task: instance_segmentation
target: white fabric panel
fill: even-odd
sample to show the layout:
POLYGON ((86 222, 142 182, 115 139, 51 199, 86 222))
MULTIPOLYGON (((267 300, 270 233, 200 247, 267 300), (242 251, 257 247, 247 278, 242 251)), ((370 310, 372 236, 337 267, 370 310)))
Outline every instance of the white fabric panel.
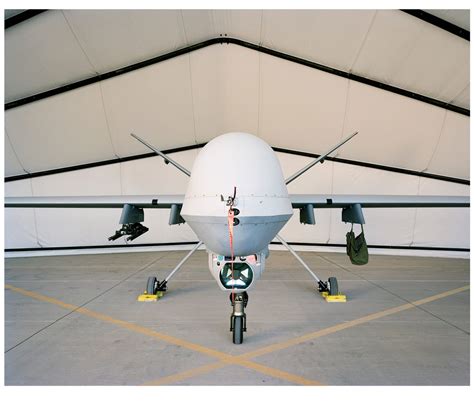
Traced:
MULTIPOLYGON (((470 248, 470 229, 469 225, 470 217, 470 208, 443 209, 435 208, 421 209, 417 209, 416 222, 414 230, 414 245, 425 246, 453 247, 458 248, 470 248)), ((443 194, 469 196, 470 190, 469 186, 446 182, 422 178, 420 182, 420 195, 433 195, 443 194)))
POLYGON ((451 23, 468 31, 470 30, 470 18, 469 9, 454 9, 449 10, 431 9, 424 9, 427 13, 431 14, 451 23))
POLYGON ((185 46, 185 38, 181 18, 180 11, 174 10, 65 10, 65 15, 88 57, 98 72, 102 73, 119 68, 172 51, 185 46))
POLYGON ((450 111, 446 111, 446 117, 438 144, 435 152, 428 167, 429 171, 436 174, 440 174, 467 179, 470 177, 469 165, 470 157, 470 118, 450 111))
MULTIPOLYGON (((285 225, 281 232, 281 236, 287 241, 325 243, 327 243, 329 239, 330 215, 329 211, 315 210, 316 225, 302 225, 299 221, 299 210, 294 210, 293 215, 289 222, 285 225)), ((288 192, 296 194, 305 194, 332 193, 332 173, 333 167, 332 163, 326 162, 314 167, 288 185, 288 192)), ((308 164, 314 159, 276 152, 283 171, 284 177, 288 177, 308 164)))
MULTIPOLYGON (((443 100, 451 100, 469 84, 470 60, 470 43, 431 24, 425 23, 421 34, 412 44, 410 55, 401 63, 400 67, 393 77, 393 82, 404 88, 408 88, 412 91, 443 100)), ((462 107, 469 107, 466 103, 462 105, 462 107)), ((417 19, 408 14, 407 17, 417 19)))
MULTIPOLYGON (((469 42, 399 10, 378 10, 376 16, 355 64, 353 69, 354 73, 398 87, 448 102, 452 101, 469 83, 469 42)), ((469 108, 469 94, 466 99, 461 97, 452 103, 462 107, 469 108)))
POLYGON ((263 10, 215 10, 212 12, 213 16, 213 26, 215 30, 215 36, 222 34, 227 34, 227 36, 233 37, 254 43, 259 43, 261 39, 260 37, 263 15, 263 10))
POLYGON ((347 71, 354 71, 373 79, 380 79, 384 82, 464 107, 469 107, 469 92, 458 98, 459 93, 469 84, 469 42, 419 19, 397 10, 263 10, 91 10, 67 10, 63 12, 51 10, 5 31, 6 87, 6 100, 9 101, 89 77, 96 73, 118 68, 223 34, 249 41, 347 71))
POLYGON ((195 117, 196 139, 198 143, 205 142, 225 132, 245 132, 257 134, 258 125, 259 77, 259 53, 234 45, 211 46, 190 55, 193 90, 194 112, 195 117))
POLYGON ((353 66, 353 73, 389 84, 393 84, 393 76, 399 70, 400 66, 409 56, 413 46, 414 41, 418 38, 423 30, 424 23, 418 19, 411 16, 403 12, 394 10, 377 10, 371 28, 368 33, 364 44, 353 66))
POLYGON ((193 112, 190 77, 189 54, 179 57, 101 82, 104 102, 109 125, 116 151, 121 156, 150 152, 146 147, 130 136, 131 131, 160 149, 191 145, 195 143, 193 112))
POLYGON ((223 83, 228 86, 232 85, 231 81, 226 79, 226 72, 222 67, 222 63, 229 59, 229 55, 226 56, 228 46, 213 46, 205 48, 190 54, 190 62, 192 81, 192 94, 194 107, 194 111, 196 138, 196 143, 206 142, 220 134, 226 132, 226 119, 223 111, 224 101, 224 92, 222 88, 223 83))
POLYGON ((270 56, 261 54, 260 89, 260 112, 259 135, 273 146, 282 147, 318 153, 325 151, 340 141, 349 131, 343 132, 344 115, 348 80, 270 56))
MULTIPOLYGON (((360 160, 422 171, 427 168, 437 144, 446 110, 427 104, 233 45, 221 45, 208 48, 99 83, 6 111, 6 127, 21 164, 30 172, 113 158, 116 154, 123 156, 147 152, 145 147, 129 136, 132 131, 163 149, 187 145, 208 140, 221 133, 235 131, 256 132, 272 145, 321 153, 344 137, 357 129, 361 134, 341 149, 340 156, 360 160)), ((461 159, 455 157, 452 147, 442 146, 451 156, 433 160, 432 166, 437 174, 468 177, 467 154, 461 159)), ((468 118, 450 112, 444 128, 456 127, 456 145, 465 150, 466 141, 469 135, 468 118), (464 122, 451 125, 451 120, 464 122)), ((7 171, 18 169, 15 161, 8 158, 7 171)))
POLYGON ((183 10, 182 15, 188 44, 196 43, 205 40, 227 34, 228 37, 233 37, 255 43, 258 43, 260 39, 262 16, 262 10, 183 10))
POLYGON ((456 105, 463 105, 468 108, 470 107, 470 83, 468 83, 464 90, 457 95, 453 100, 452 98, 452 103, 456 105))
MULTIPOLYGON (((435 148, 442 126, 445 110, 437 107, 372 87, 351 81, 346 114, 345 128, 346 132, 360 131, 358 135, 339 150, 339 157, 364 161, 420 171, 426 168, 435 148)), ((459 163, 453 156, 452 158, 445 160, 446 165, 459 163)), ((460 167, 468 170, 467 165, 460 167)))
POLYGON ((61 11, 52 10, 38 15, 28 21, 5 30, 5 98, 7 102, 83 79, 92 76, 95 72, 70 29, 61 11))
MULTIPOLYGON (((38 247, 38 244, 36 240, 35 217, 35 213, 34 209, 14 209, 6 208, 4 211, 4 220, 5 248, 23 248, 38 247)), ((5 196, 32 196, 31 185, 31 181, 30 179, 23 180, 5 183, 4 186, 5 196)))
POLYGON ((371 10, 290 10, 263 10, 263 45, 274 49, 340 69, 346 70, 350 69, 363 42, 375 12, 371 10))
MULTIPOLYGON (((366 168, 339 163, 334 163, 333 194, 366 194, 389 195, 417 195, 419 178, 380 170, 366 168)), ((405 209, 363 209, 366 224, 365 229, 366 239, 369 244, 411 245, 415 217, 415 209, 407 208, 405 209)), ((346 243, 345 235, 350 229, 350 224, 343 223, 341 218, 342 214, 341 210, 331 210, 332 218, 330 243, 346 243)), ((361 229, 356 224, 357 232, 361 229)))
POLYGON ((198 43, 216 36, 216 30, 214 24, 213 10, 181 10, 182 19, 188 45, 195 43, 198 43))
MULTIPOLYGON (((37 223, 38 241, 43 247, 60 246, 75 246, 108 244, 107 238, 119 227, 118 223, 121 213, 120 209, 35 209, 37 223)), ((76 195, 115 195, 120 194, 120 164, 94 168, 36 178, 32 180, 33 188, 33 196, 76 195)))
POLYGON ((6 111, 5 116, 5 125, 10 137, 12 144, 21 163, 27 171, 38 171, 80 164, 95 161, 111 159, 115 157, 108 131, 101 98, 99 85, 90 85, 79 89, 6 111))
MULTIPOLYGON (((189 177, 170 164, 165 164, 161 157, 157 156, 131 162, 121 163, 122 195, 174 195, 185 194, 189 177)), ((186 168, 191 171, 194 161, 199 149, 189 151, 169 154, 171 158, 186 168)), ((148 209, 144 212, 148 213, 148 209)))
POLYGON ((15 153, 10 141, 7 133, 5 131, 4 140, 4 153, 5 157, 4 162, 5 169, 4 173, 6 177, 16 175, 20 175, 25 173, 25 171, 21 165, 15 153))
MULTIPOLYGON (((55 174, 32 179, 33 196, 79 196, 108 195, 121 195, 121 180, 120 163, 93 168, 88 168, 65 173, 55 174)), ((103 212, 100 209, 99 213, 103 212)))

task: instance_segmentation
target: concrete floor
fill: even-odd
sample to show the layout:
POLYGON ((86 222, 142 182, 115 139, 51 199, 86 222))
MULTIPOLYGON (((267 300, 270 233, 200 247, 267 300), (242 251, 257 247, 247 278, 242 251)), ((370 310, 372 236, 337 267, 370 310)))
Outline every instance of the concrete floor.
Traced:
POLYGON ((148 276, 153 275, 163 278, 186 253, 177 251, 120 254, 19 258, 5 259, 5 385, 130 385, 153 384, 188 385, 284 385, 307 384, 346 385, 469 385, 469 289, 463 288, 469 285, 469 260, 432 258, 373 256, 367 266, 352 266, 345 254, 301 252, 302 256, 320 277, 337 276, 340 290, 348 296, 348 303, 326 303, 316 291, 310 277, 288 252, 272 251, 263 276, 251 292, 247 310, 248 328, 242 345, 233 345, 228 323, 231 310, 227 295, 220 291, 207 269, 207 253, 198 251, 169 285, 169 290, 159 302, 142 303, 135 300, 143 290, 148 276))

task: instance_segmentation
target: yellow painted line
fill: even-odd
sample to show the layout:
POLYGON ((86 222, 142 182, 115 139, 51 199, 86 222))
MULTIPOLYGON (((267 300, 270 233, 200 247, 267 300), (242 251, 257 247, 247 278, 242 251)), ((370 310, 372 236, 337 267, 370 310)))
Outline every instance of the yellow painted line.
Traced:
MULTIPOLYGON (((470 289, 469 285, 451 290, 396 307, 372 314, 347 322, 335 325, 328 328, 313 332, 290 340, 264 347, 258 349, 241 355, 237 358, 241 361, 260 356, 296 345, 312 339, 318 338, 371 321, 406 310, 456 294, 470 289)), ((213 366, 216 364, 201 365, 201 369, 206 373, 213 370, 221 368, 221 366, 213 366)), ((201 373, 196 369, 186 371, 181 373, 189 378, 201 373)), ((159 384, 161 380, 167 384, 173 380, 173 376, 167 376, 152 383, 159 384)), ((276 373, 271 375, 278 377, 276 373)))
POLYGON ((164 385, 178 382, 195 376, 204 374, 212 371, 218 369, 222 368, 229 365, 227 362, 221 361, 205 365, 195 368, 184 371, 155 380, 142 384, 148 386, 160 385, 164 385))
POLYGON ((113 324, 144 335, 151 337, 219 359, 221 362, 211 364, 212 366, 207 365, 174 375, 163 378, 163 385, 170 381, 172 377, 179 378, 182 377, 186 378, 192 371, 192 375, 204 373, 229 364, 235 364, 247 367, 265 374, 278 377, 299 384, 313 384, 317 383, 296 375, 290 374, 286 372, 242 359, 216 350, 160 333, 136 324, 117 319, 101 313, 95 312, 89 309, 66 303, 51 297, 6 284, 5 288, 31 298, 56 305, 69 310, 106 322, 113 324))
POLYGON ((65 303, 59 300, 30 291, 9 285, 5 285, 6 288, 37 300, 50 303, 76 312, 90 317, 123 327, 130 330, 179 346, 217 358, 225 360, 233 356, 202 346, 161 333, 152 330, 132 323, 117 319, 111 317, 85 308, 65 303))
POLYGON ((277 351, 282 350, 301 343, 328 335, 372 321, 380 318, 411 309, 417 306, 431 302, 468 290, 471 287, 469 285, 448 291, 429 297, 395 307, 375 313, 350 321, 342 323, 298 337, 294 338, 249 352, 241 355, 242 358, 253 358, 277 351))
POLYGON ((273 368, 248 360, 239 357, 237 363, 242 366, 255 370, 265 374, 298 384, 303 385, 319 386, 323 383, 316 381, 310 380, 303 377, 273 368))
POLYGON ((322 383, 317 381, 307 379, 303 377, 296 375, 274 368, 269 367, 258 363, 237 357, 230 358, 232 359, 208 364, 171 375, 160 378, 156 380, 145 383, 146 386, 159 385, 165 385, 178 382, 196 376, 208 373, 215 370, 220 369, 226 366, 239 365, 259 372, 271 376, 302 385, 322 385, 322 383))
POLYGON ((333 326, 282 342, 273 344, 238 356, 234 356, 151 330, 135 324, 116 319, 106 315, 65 303, 59 300, 9 285, 5 285, 6 288, 32 298, 57 305, 70 310, 138 332, 176 345, 220 359, 220 361, 158 379, 158 380, 146 383, 148 385, 168 384, 212 371, 228 365, 237 364, 260 372, 265 374, 303 385, 322 385, 320 383, 248 360, 263 355, 291 347, 298 344, 343 330, 390 315, 397 313, 471 289, 469 285, 458 288, 402 305, 333 326))

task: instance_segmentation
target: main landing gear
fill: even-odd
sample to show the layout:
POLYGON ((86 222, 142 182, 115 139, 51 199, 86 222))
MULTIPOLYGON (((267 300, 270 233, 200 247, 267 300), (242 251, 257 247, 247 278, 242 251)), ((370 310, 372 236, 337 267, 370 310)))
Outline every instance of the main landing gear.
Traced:
POLYGON ((241 344, 243 341, 243 334, 246 330, 246 315, 243 309, 247 306, 248 300, 248 295, 246 291, 242 293, 230 293, 230 301, 233 308, 233 311, 230 318, 230 330, 233 334, 233 344, 241 344))
POLYGON ((278 235, 276 237, 295 257, 314 279, 318 286, 318 290, 327 302, 346 302, 346 296, 340 293, 339 292, 337 279, 334 277, 330 277, 326 282, 319 279, 311 270, 298 254, 293 250, 291 246, 278 235))
POLYGON ((162 296, 167 289, 167 284, 169 281, 179 270, 189 258, 204 242, 200 241, 179 263, 166 278, 162 282, 158 281, 156 277, 152 276, 148 278, 145 292, 138 297, 138 301, 155 301, 162 296))

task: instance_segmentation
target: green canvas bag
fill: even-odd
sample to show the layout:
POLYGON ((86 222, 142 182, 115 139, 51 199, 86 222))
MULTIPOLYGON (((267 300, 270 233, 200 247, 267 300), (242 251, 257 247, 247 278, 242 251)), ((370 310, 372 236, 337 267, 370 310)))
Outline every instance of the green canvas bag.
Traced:
POLYGON ((356 237, 353 231, 353 225, 352 223, 351 231, 346 234, 346 248, 347 254, 351 260, 352 264, 359 265, 363 265, 368 263, 369 257, 367 245, 365 238, 362 223, 361 226, 362 232, 356 237))

